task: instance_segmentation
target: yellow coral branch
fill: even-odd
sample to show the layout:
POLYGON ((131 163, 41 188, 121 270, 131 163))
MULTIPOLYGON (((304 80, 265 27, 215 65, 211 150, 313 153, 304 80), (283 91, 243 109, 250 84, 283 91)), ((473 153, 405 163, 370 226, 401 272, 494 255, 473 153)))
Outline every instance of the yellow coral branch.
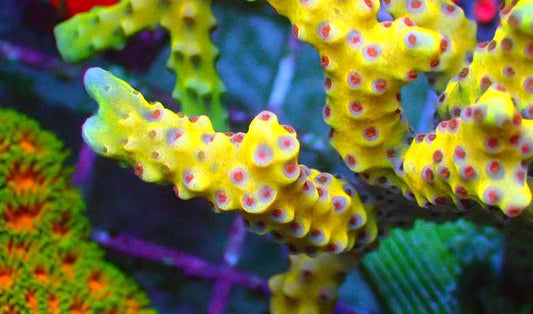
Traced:
POLYGON ((531 129, 529 120, 522 120, 515 107, 527 118, 530 110, 532 115, 533 76, 529 76, 531 29, 533 18, 533 0, 521 0, 512 11, 510 6, 503 12, 507 16, 492 42, 487 44, 487 51, 475 53, 472 65, 461 70, 447 88, 441 99, 445 99, 440 111, 452 108, 456 117, 460 116, 460 109, 471 105, 468 116, 443 122, 433 134, 419 135, 412 141, 407 122, 402 116, 399 94, 400 88, 416 77, 419 71, 438 71, 438 87, 463 65, 462 60, 474 40, 475 28, 458 7, 446 0, 388 0, 384 2, 389 10, 400 19, 378 23, 376 17, 379 1, 369 0, 347 1, 334 0, 322 1, 290 1, 270 0, 272 6, 292 21, 297 37, 310 43, 319 51, 326 78, 324 85, 328 98, 324 111, 325 122, 332 126, 331 143, 351 170, 360 174, 369 183, 387 187, 399 187, 408 198, 416 198, 419 205, 426 206, 430 204, 442 205, 451 199, 459 205, 467 199, 472 199, 485 206, 498 206, 506 215, 517 216, 531 203, 531 192, 525 181, 525 164, 531 157, 531 129), (498 82, 491 90, 483 94, 494 82, 498 82), (414 20, 426 28, 416 27, 414 20), (487 78, 486 72, 498 79, 487 78), (502 86, 508 89, 510 94, 505 93, 502 86))
POLYGON ((533 120, 522 119, 515 107, 512 96, 500 87, 491 87, 478 101, 475 105, 466 108, 459 118, 455 118, 440 123, 435 133, 417 136, 404 157, 402 178, 407 184, 420 205, 434 204, 443 205, 449 197, 459 205, 467 199, 472 199, 484 205, 496 206, 509 216, 516 216, 531 203, 531 192, 526 182, 527 172, 527 161, 533 153, 532 133, 533 129, 533 120))
POLYGON ((88 119, 83 128, 84 138, 97 153, 126 162, 134 167, 137 174, 147 182, 174 183, 176 194, 181 198, 202 197, 208 199, 218 211, 239 210, 252 230, 259 233, 272 232, 277 239, 288 243, 292 252, 305 252, 311 255, 321 251, 338 253, 352 249, 356 245, 362 247, 373 240, 377 233, 377 227, 370 212, 371 208, 363 206, 356 191, 348 183, 329 174, 310 169, 297 163, 299 144, 294 129, 279 124, 275 115, 269 112, 261 112, 252 122, 248 133, 215 133, 208 118, 204 116, 189 118, 166 109, 159 103, 150 104, 136 91, 127 84, 103 69, 93 68, 88 71, 85 77, 85 84, 88 92, 100 105, 98 114, 88 119))
POLYGON ((449 0, 383 0, 384 8, 396 18, 403 17, 407 17, 417 24, 417 26, 436 31, 445 37, 448 44, 439 61, 439 63, 428 75, 435 88, 440 92, 445 88, 449 80, 458 73, 464 67, 465 59, 471 57, 470 53, 474 48, 476 44, 476 23, 466 18, 462 9, 449 0))
POLYGON ((303 255, 294 255, 290 256, 290 268, 287 272, 273 276, 269 280, 269 286, 272 292, 272 296, 270 304, 272 313, 323 314, 332 313, 338 296, 338 289, 344 281, 346 276, 357 264, 357 259, 352 255, 347 254, 335 255, 325 253, 313 258, 303 255))
POLYGON ((478 44, 471 64, 463 68, 459 74, 449 83, 445 91, 440 97, 438 109, 441 117, 459 117, 462 109, 473 104, 492 85, 504 86, 515 98, 517 108, 525 118, 533 119, 533 75, 531 71, 533 64, 533 0, 520 0, 514 8, 510 5, 503 10, 501 18, 502 22, 496 31, 492 41, 480 43, 478 44))
POLYGON ((350 1, 330 0, 324 1, 270 0, 271 5, 280 13, 287 16, 294 25, 295 33, 298 38, 311 44, 318 50, 325 73, 324 88, 328 96, 324 111, 324 119, 332 128, 330 135, 332 145, 340 154, 345 163, 352 171, 365 174, 373 182, 380 182, 389 177, 394 185, 403 186, 402 182, 395 177, 394 167, 397 159, 403 152, 410 140, 407 120, 403 117, 400 105, 400 88, 415 79, 420 71, 428 71, 438 66, 441 54, 449 48, 449 42, 436 32, 418 27, 408 18, 403 18, 393 21, 377 22, 378 0, 362 0, 350 1))
MULTIPOLYGON (((111 48, 122 49, 128 37, 144 29, 158 25, 169 31, 171 51, 167 65, 175 74, 179 73, 173 93, 173 97, 182 103, 183 111, 193 115, 205 113, 205 105, 213 107, 212 110, 221 115, 225 115, 224 111, 220 109, 220 95, 224 92, 225 88, 216 71, 215 62, 218 55, 218 50, 210 40, 210 33, 216 28, 216 21, 210 10, 210 0, 123 0, 116 5, 98 8, 86 13, 80 14, 58 25, 54 31, 58 49, 65 60, 72 62, 77 62, 89 57, 96 51, 100 51, 111 48)), ((225 121, 223 117, 218 117, 218 121, 225 121)))

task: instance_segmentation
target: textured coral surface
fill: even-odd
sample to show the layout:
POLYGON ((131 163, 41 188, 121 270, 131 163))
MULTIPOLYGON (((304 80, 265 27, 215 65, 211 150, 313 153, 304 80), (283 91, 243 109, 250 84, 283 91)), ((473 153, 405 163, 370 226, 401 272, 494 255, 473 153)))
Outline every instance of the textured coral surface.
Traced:
MULTIPOLYGON (((501 15, 502 22, 492 41, 475 45, 476 28, 457 5, 448 0, 383 0, 383 6, 395 19, 390 21, 378 19, 380 0, 269 0, 270 5, 293 24, 293 34, 318 50, 325 77, 323 87, 327 95, 322 117, 331 128, 329 135, 331 144, 339 153, 342 161, 365 182, 386 189, 382 194, 376 192, 377 207, 345 180, 298 164, 299 142, 293 128, 280 125, 275 115, 267 111, 260 112, 251 123, 247 133, 217 133, 206 116, 194 117, 172 112, 159 103, 148 103, 139 92, 106 71, 94 68, 85 75, 86 91, 99 103, 99 112, 84 124, 84 138, 97 153, 133 166, 137 175, 147 182, 172 183, 179 198, 202 197, 208 199, 216 211, 236 211, 244 217, 249 229, 258 233, 271 233, 277 239, 288 244, 291 253, 306 253, 292 256, 290 270, 270 280, 272 312, 331 313, 344 276, 364 254, 376 248, 379 238, 386 236, 390 226, 411 227, 417 217, 441 222, 462 217, 508 230, 528 228, 528 224, 519 225, 531 216, 531 193, 527 178, 527 167, 532 151, 530 124, 530 58, 533 0, 507 1, 501 15), (439 94, 439 112, 443 120, 428 134, 414 135, 403 110, 402 91, 423 72, 439 94), (420 209, 413 203, 399 199, 399 194, 429 210, 420 209), (481 207, 472 208, 472 201, 481 207)), ((124 1, 109 9, 120 22, 119 31, 128 35, 141 28, 136 14, 148 1, 124 1), (124 11, 116 9, 127 3, 124 11)), ((84 15, 70 24, 78 27, 101 22, 102 9, 84 15)), ((73 42, 72 51, 114 46, 96 39, 73 42)), ((382 262, 389 263, 392 272, 396 272, 385 250, 384 258, 368 262, 370 268, 382 262)), ((410 308, 408 302, 390 305, 395 309, 410 308)), ((510 253, 525 248, 512 242, 510 253)), ((438 287, 428 293, 436 295, 446 289, 438 287)), ((446 261, 444 267, 455 267, 457 261, 446 261)), ((164 9, 152 5, 145 13, 164 9)), ((389 272, 380 268, 379 275, 390 276, 389 272)), ((213 92, 199 88, 201 96, 213 92)), ((57 35, 67 34, 59 26, 57 35)), ((60 40, 60 49, 69 50, 60 40)), ((425 308, 425 303, 411 308, 425 308)), ((396 278, 404 280, 400 271, 396 278)), ((410 286, 401 282, 403 290, 410 286)))
POLYGON ((77 15, 57 26, 55 32, 58 49, 64 59, 70 62, 77 62, 90 57, 97 51, 108 49, 121 49, 125 46, 127 38, 143 30, 159 25, 170 33, 171 51, 166 67, 178 75, 173 93, 173 97, 180 102, 185 113, 194 115, 208 112, 212 115, 218 117, 216 121, 222 121, 220 127, 223 127, 225 113, 220 104, 220 96, 224 91, 224 86, 217 74, 214 63, 219 51, 210 40, 210 33, 216 28, 216 21, 210 10, 210 1, 204 0, 174 0, 170 1, 150 0, 122 0, 118 4, 107 7, 96 8, 89 12, 77 15))
POLYGON ((311 44, 319 51, 326 76, 324 86, 328 97, 324 112, 324 120, 333 127, 330 133, 331 142, 349 168, 363 177, 369 183, 387 187, 398 187, 407 198, 416 199, 420 206, 443 205, 450 199, 460 207, 462 200, 471 199, 485 206, 498 206, 507 216, 517 216, 528 206, 531 200, 531 192, 525 180, 525 166, 531 156, 529 122, 521 117, 530 118, 527 113, 529 77, 527 73, 532 1, 522 0, 513 9, 510 4, 503 12, 504 21, 490 43, 480 44, 475 54, 467 53, 474 43, 475 27, 464 15, 461 9, 448 1, 385 1, 385 7, 398 19, 379 23, 377 19, 378 1, 326 1, 269 1, 276 10, 290 19, 294 26, 295 36, 311 44), (452 79, 441 97, 441 111, 453 106, 455 116, 460 118, 442 122, 434 132, 413 137, 401 109, 400 88, 416 77, 420 71, 436 71, 437 89, 444 89, 444 82, 453 76, 465 63, 467 65, 452 79), (479 74, 491 71, 502 73, 478 78, 479 74), (462 126, 460 122, 474 120, 472 127, 462 126), (475 144, 467 145, 466 139, 475 139, 475 144), (505 64, 502 69, 492 64, 505 64), (461 108, 469 107, 461 116, 461 108), (475 150, 480 141, 483 146, 475 150), (506 97, 500 94, 508 90, 506 97), (481 70, 491 66, 490 71, 481 70), (494 83, 495 87, 486 91, 494 83))
POLYGON ((98 115, 88 119, 83 128, 84 137, 93 149, 104 156, 121 160, 134 166, 137 175, 145 181, 174 184, 174 190, 179 198, 203 197, 209 200, 217 211, 240 210, 250 229, 258 233, 272 232, 278 240, 290 243, 289 247, 294 253, 304 251, 310 254, 325 250, 336 253, 349 250, 357 243, 360 248, 375 238, 377 229, 374 221, 367 213, 372 209, 362 204, 357 193, 350 184, 327 173, 321 173, 298 164, 299 143, 293 128, 279 124, 275 115, 269 112, 262 112, 252 121, 248 133, 216 133, 206 116, 189 117, 171 112, 159 103, 149 104, 139 92, 108 72, 95 67, 86 73, 85 82, 88 92, 100 105, 98 115))
POLYGON ((103 251, 95 244, 88 241, 89 227, 87 219, 83 216, 84 206, 80 193, 69 186, 71 170, 62 166, 66 155, 61 144, 53 134, 44 131, 34 122, 15 112, 2 110, 0 114, 0 313, 153 313, 147 308, 148 302, 146 296, 138 290, 135 283, 103 259, 103 251))

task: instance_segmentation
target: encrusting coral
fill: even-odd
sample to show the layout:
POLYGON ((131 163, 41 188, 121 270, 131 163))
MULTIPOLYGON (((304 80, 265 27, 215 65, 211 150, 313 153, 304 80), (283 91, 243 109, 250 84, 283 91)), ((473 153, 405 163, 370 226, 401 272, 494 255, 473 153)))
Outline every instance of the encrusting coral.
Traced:
POLYGON ((464 216, 476 222, 505 227, 506 218, 520 216, 517 221, 530 219, 531 193, 527 178, 527 165, 533 153, 530 115, 532 79, 528 71, 532 38, 533 0, 507 1, 502 13, 502 23, 492 41, 475 46, 475 28, 459 7, 446 0, 384 0, 385 7, 397 20, 378 22, 377 18, 380 2, 376 0, 268 0, 272 7, 291 21, 295 36, 318 49, 325 74, 324 88, 328 97, 323 112, 325 122, 332 127, 330 134, 331 143, 347 166, 366 182, 393 192, 400 190, 407 199, 416 200, 419 206, 447 205, 422 212, 408 208, 384 209, 365 200, 346 181, 297 164, 299 144, 292 128, 279 125, 276 117, 271 112, 261 112, 252 122, 248 133, 216 133, 207 116, 189 117, 166 110, 160 103, 148 103, 139 92, 104 70, 93 68, 86 73, 85 82, 88 92, 100 105, 98 113, 84 124, 84 138, 97 153, 131 164, 144 181, 174 184, 177 196, 186 199, 197 196, 208 199, 217 211, 237 210, 246 220, 250 229, 259 233, 271 232, 276 238, 288 244, 292 253, 320 254, 314 259, 304 255, 293 256, 291 270, 270 280, 273 313, 331 313, 342 276, 367 252, 375 248, 378 239, 390 225, 411 226, 415 218, 422 217, 440 221, 455 219, 472 200, 484 208, 498 208, 501 212, 478 209, 469 210, 464 216), (413 134, 402 111, 400 90, 423 72, 429 72, 437 91, 445 90, 440 99, 439 111, 445 119, 450 112, 453 118, 439 123, 434 132, 417 135, 413 134))
POLYGON ((127 38, 143 30, 159 25, 169 31, 171 53, 166 66, 177 75, 173 96, 180 104, 183 112, 190 115, 195 115, 208 113, 216 117, 217 127, 224 128, 226 114, 220 103, 220 98, 225 88, 215 69, 215 60, 218 54, 218 50, 211 41, 210 34, 216 27, 216 21, 210 10, 210 1, 204 0, 172 0, 168 1, 152 0, 123 0, 112 6, 95 8, 88 12, 79 14, 57 26, 54 30, 58 49, 64 59, 70 62, 78 62, 91 56, 96 51, 101 51, 107 49, 121 49, 125 46, 127 38))
POLYGON ((69 186, 71 170, 62 166, 67 155, 58 139, 50 133, 42 130, 36 123, 13 111, 1 110, 0 115, 0 313, 154 313, 147 307, 148 301, 145 295, 139 291, 135 283, 103 260, 103 251, 95 244, 88 241, 89 229, 88 221, 83 216, 84 205, 79 192, 69 186))

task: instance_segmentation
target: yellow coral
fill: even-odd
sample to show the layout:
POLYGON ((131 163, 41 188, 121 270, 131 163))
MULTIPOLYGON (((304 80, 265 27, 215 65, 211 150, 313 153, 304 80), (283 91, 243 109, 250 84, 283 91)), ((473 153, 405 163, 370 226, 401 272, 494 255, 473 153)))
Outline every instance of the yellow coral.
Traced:
POLYGON ((446 0, 388 0, 384 2, 389 11, 401 19, 378 23, 375 16, 380 2, 371 0, 349 1, 292 1, 270 0, 273 7, 292 21, 297 37, 310 43, 319 50, 326 77, 324 87, 328 96, 323 119, 334 128, 330 134, 332 144, 352 171, 360 173, 367 182, 387 187, 396 186, 409 198, 416 198, 419 205, 444 204, 450 198, 459 203, 471 198, 484 206, 490 205, 497 206, 508 216, 517 216, 531 202, 531 192, 525 181, 525 165, 531 156, 530 122, 521 118, 515 107, 527 118, 533 117, 533 76, 529 76, 528 67, 531 63, 533 49, 530 42, 533 22, 533 0, 521 0, 512 10, 510 5, 505 10, 503 23, 492 42, 480 45, 471 65, 462 69, 448 86, 441 99, 441 113, 452 108, 455 116, 459 117, 461 108, 475 104, 468 110, 471 115, 441 123, 435 133, 420 135, 411 143, 411 135, 400 108, 399 90, 421 71, 437 71, 438 87, 463 65, 462 60, 474 41, 475 28, 458 7, 446 0), (498 83, 488 92, 483 94, 493 83, 498 83), (458 153, 464 160, 453 159, 458 153), (503 92, 501 86, 506 87, 510 94, 503 92), (415 22, 423 28, 415 27, 415 22))
POLYGON ((449 0, 383 0, 384 8, 396 18, 403 17, 408 17, 419 26, 428 29, 434 30, 445 36, 447 45, 448 45, 442 55, 437 66, 428 74, 436 89, 442 91, 450 79, 458 73, 464 66, 464 62, 465 58, 469 57, 469 52, 473 50, 476 44, 476 23, 466 18, 462 9, 449 0))
POLYGON ((339 287, 344 281, 346 275, 350 270, 356 266, 352 256, 347 254, 335 255, 325 253, 313 258, 303 255, 294 255, 290 256, 290 269, 285 273, 276 275, 270 278, 269 285, 272 295, 270 304, 272 313, 320 314, 333 313, 333 309, 337 298, 337 291, 339 287))
POLYGON ((112 48, 117 49, 123 48, 126 42, 126 38, 144 29, 159 25, 169 31, 171 44, 171 52, 167 65, 172 71, 179 74, 173 93, 173 97, 182 103, 183 110, 189 114, 199 114, 205 112, 204 105, 211 105, 214 114, 224 116, 225 112, 220 106, 220 96, 224 91, 224 86, 217 74, 215 66, 215 60, 218 54, 218 50, 211 41, 209 36, 216 26, 216 21, 210 10, 210 1, 204 0, 123 0, 117 4, 107 7, 96 8, 89 12, 77 15, 65 22, 58 25, 54 31, 58 48, 63 58, 71 62, 76 62, 89 57, 96 51, 112 48))
POLYGON ((533 77, 531 70, 533 62, 533 0, 520 0, 513 9, 509 4, 502 12, 502 23, 498 28, 492 41, 480 43, 477 47, 471 64, 463 69, 448 85, 445 91, 440 97, 438 110, 441 117, 459 117, 462 109, 474 103, 488 88, 494 84, 505 87, 515 98, 517 108, 525 118, 533 119, 533 77))
POLYGON ((363 206, 356 191, 348 183, 329 174, 310 169, 297 163, 299 144, 294 129, 279 124, 275 115, 269 112, 261 112, 252 122, 248 133, 215 133, 208 118, 204 116, 189 118, 166 109, 159 103, 150 104, 136 91, 127 84, 103 69, 93 68, 86 73, 85 82, 88 93, 101 105, 97 115, 88 119, 83 128, 84 138, 96 152, 105 156, 122 160, 133 165, 138 175, 145 181, 174 183, 176 194, 181 198, 202 197, 208 199, 218 211, 239 210, 252 230, 259 233, 272 232, 277 239, 288 243, 292 252, 304 251, 309 254, 325 250, 337 253, 351 249, 358 241, 358 248, 375 239, 377 231, 375 221, 368 219, 367 211, 371 209, 363 206))
POLYGON ((533 144, 531 140, 533 133, 533 120, 523 120, 515 107, 512 96, 500 87, 492 87, 481 96, 476 104, 463 110, 461 117, 441 122, 434 133, 418 136, 405 155, 403 164, 404 174, 403 178, 421 206, 430 203, 443 205, 448 197, 452 197, 458 204, 467 199, 473 199, 482 204, 496 206, 509 216, 516 216, 531 203, 531 191, 526 183, 527 171, 527 160, 533 155, 533 144))
POLYGON ((408 18, 402 18, 394 21, 378 22, 376 17, 380 1, 372 0, 340 1, 336 0, 318 1, 272 0, 269 1, 278 12, 288 17, 294 25, 295 33, 299 39, 309 42, 319 51, 326 76, 324 87, 328 96, 324 111, 324 120, 333 128, 330 134, 331 143, 351 170, 359 173, 363 172, 373 182, 391 179, 395 185, 403 186, 402 182, 395 177, 394 167, 397 159, 402 153, 409 141, 408 123, 402 114, 400 106, 400 88, 416 78, 420 71, 428 71, 438 66, 440 55, 449 48, 447 40, 438 33, 418 27, 408 18))

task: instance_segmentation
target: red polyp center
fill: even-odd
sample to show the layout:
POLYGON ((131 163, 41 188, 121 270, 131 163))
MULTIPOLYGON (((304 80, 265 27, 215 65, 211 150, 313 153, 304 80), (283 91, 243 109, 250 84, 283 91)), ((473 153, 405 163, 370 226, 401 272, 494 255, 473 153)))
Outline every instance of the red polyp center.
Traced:
POLYGON ((446 51, 448 46, 448 41, 446 39, 442 39, 440 44, 440 48, 442 52, 446 51))
POLYGON ((296 168, 297 170, 297 165, 294 163, 290 164, 289 164, 285 167, 285 171, 290 174, 294 172, 295 172, 296 168))
POLYGON ((268 198, 272 195, 272 191, 270 189, 266 189, 265 192, 264 190, 262 195, 264 198, 268 198))
POLYGON ((245 200, 245 204, 248 206, 253 206, 255 203, 255 199, 251 196, 246 196, 245 200))
POLYGON ((443 153, 439 150, 435 151, 433 155, 433 159, 435 163, 440 163, 442 161, 443 157, 443 153))
POLYGON ((327 105, 324 109, 324 113, 325 117, 329 117, 331 114, 331 108, 328 106, 327 105))
POLYGON ((362 105, 358 102, 352 102, 351 105, 352 110, 355 112, 359 112, 363 109, 362 105))
POLYGON ((322 67, 326 67, 329 65, 329 61, 330 62, 328 57, 326 56, 321 56, 321 63, 322 67))
POLYGON ((455 11, 455 6, 454 6, 450 4, 446 6, 446 8, 447 12, 451 13, 455 11))
POLYGON ((441 177, 442 178, 446 180, 447 179, 450 177, 450 172, 448 168, 447 167, 443 167, 439 170, 439 174, 441 177))
POLYGON ((422 2, 419 0, 413 0, 411 3, 411 8, 416 9, 420 8, 422 6, 422 2))
POLYGON ((242 171, 238 171, 233 174, 233 176, 234 180, 238 182, 242 181, 244 176, 243 172, 242 171))
POLYGON ((356 85, 360 83, 361 81, 361 77, 357 74, 351 74, 350 77, 350 83, 354 85, 356 85))
POLYGON ((332 83, 331 79, 327 78, 326 78, 324 83, 324 87, 327 89, 330 89, 332 87, 332 83))
POLYGON ((220 192, 217 194, 217 198, 219 202, 224 203, 226 202, 228 198, 225 192, 220 192))
POLYGON ((520 208, 512 206, 513 207, 510 207, 507 211, 507 215, 513 217, 517 216, 521 212, 520 208))
POLYGON ((346 158, 347 162, 351 165, 352 165, 356 163, 356 161, 355 157, 351 155, 347 155, 346 158))
POLYGON ((407 78, 410 79, 416 79, 418 77, 418 73, 416 71, 412 70, 407 73, 407 78))
POLYGON ((497 192, 493 190, 492 190, 487 193, 487 196, 490 202, 495 203, 499 201, 499 196, 497 192))
POLYGON ((487 141, 487 147, 490 149, 494 149, 498 147, 498 139, 494 138, 489 138, 487 141))
POLYGON ((375 127, 370 127, 366 129, 365 128, 364 134, 366 138, 372 138, 376 136, 377 135, 377 131, 375 127))
POLYGON ((377 89, 381 91, 386 89, 387 87, 387 83, 386 81, 382 79, 378 79, 375 84, 376 88, 377 89))
POLYGON ((492 173, 496 173, 500 171, 501 167, 499 162, 495 161, 494 161, 490 164, 489 168, 491 172, 492 173))
POLYGON ((271 115, 267 113, 262 114, 260 115, 260 119, 264 121, 268 121, 270 119, 271 115))
POLYGON ((330 25, 328 24, 326 24, 326 25, 322 27, 321 31, 321 35, 325 38, 329 37, 331 29, 330 25))
POLYGON ((465 175, 467 178, 471 178, 475 175, 475 171, 473 167, 469 166, 467 166, 464 171, 465 175))
POLYGON ((455 192, 458 197, 465 198, 467 197, 467 192, 465 188, 461 186, 457 186, 459 187, 456 187, 455 192))
POLYGON ((378 56, 377 55, 377 50, 375 48, 371 47, 370 46, 367 50, 368 55, 372 57, 378 56))
POLYGON ((151 118, 155 119, 159 119, 161 115, 161 113, 159 109, 154 110, 151 114, 150 113, 151 118))

